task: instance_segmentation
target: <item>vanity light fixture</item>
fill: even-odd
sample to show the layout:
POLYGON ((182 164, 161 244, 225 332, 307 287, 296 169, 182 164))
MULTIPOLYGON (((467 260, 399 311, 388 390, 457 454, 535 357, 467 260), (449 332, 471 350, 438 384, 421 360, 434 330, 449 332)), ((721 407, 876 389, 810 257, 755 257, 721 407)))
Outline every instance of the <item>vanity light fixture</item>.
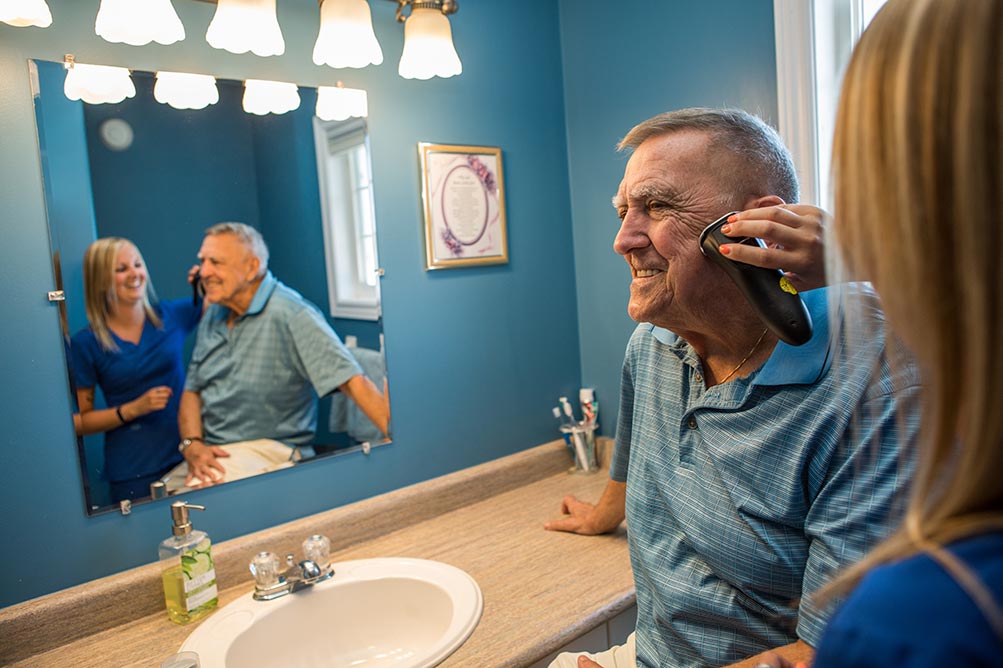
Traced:
POLYGON ((172 44, 185 38, 184 27, 170 0, 101 0, 95 23, 95 33, 109 42, 141 46, 154 42, 165 45, 172 44))
POLYGON ((45 0, 9 0, 0 5, 0 21, 16 27, 26 27, 30 26, 43 27, 48 27, 52 22, 51 12, 45 0))
POLYGON ((425 80, 435 76, 446 78, 462 73, 462 66, 453 44, 450 24, 447 16, 458 11, 457 0, 396 0, 398 3, 397 20, 405 22, 405 42, 398 70, 400 76, 404 78, 425 80), (405 19, 402 15, 403 7, 409 3, 411 7, 411 14, 405 19))
POLYGON ((290 83, 263 80, 247 79, 245 83, 245 90, 243 98, 243 109, 247 112, 257 115, 276 114, 282 114, 298 108, 301 101, 296 84, 290 83))
POLYGON ((128 69, 123 67, 96 65, 76 63, 73 54, 65 54, 64 63, 67 73, 64 85, 64 93, 70 100, 81 100, 89 104, 116 103, 135 96, 136 91, 128 69))
POLYGON ((154 88, 154 97, 159 102, 180 110, 187 109, 202 109, 219 101, 219 95, 215 77, 208 75, 163 71, 159 71, 156 75, 156 80, 154 88))
POLYGON ((285 48, 285 43, 277 20, 276 9, 276 0, 217 0, 217 7, 206 34, 206 41, 214 48, 225 50, 235 54, 242 54, 249 51, 259 56, 283 55, 285 48))
POLYGON ((318 87, 316 111, 316 116, 323 120, 330 121, 341 121, 353 117, 365 117, 369 114, 366 90, 345 88, 343 82, 338 81, 335 87, 325 86, 318 87))
POLYGON ((371 64, 378 65, 383 62, 383 54, 374 32, 370 7, 367 0, 320 0, 320 28, 313 52, 313 62, 317 65, 327 65, 334 68, 361 68, 371 64))

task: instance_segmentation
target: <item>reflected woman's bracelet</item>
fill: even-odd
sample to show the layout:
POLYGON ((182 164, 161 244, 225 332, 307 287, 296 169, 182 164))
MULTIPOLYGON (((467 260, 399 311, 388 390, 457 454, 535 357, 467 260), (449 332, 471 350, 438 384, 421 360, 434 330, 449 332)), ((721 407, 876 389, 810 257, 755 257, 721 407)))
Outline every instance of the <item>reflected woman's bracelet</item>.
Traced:
POLYGON ((117 406, 119 407, 116 407, 115 411, 118 417, 122 423, 123 424, 127 423, 127 421, 124 417, 121 411, 121 406, 117 406))

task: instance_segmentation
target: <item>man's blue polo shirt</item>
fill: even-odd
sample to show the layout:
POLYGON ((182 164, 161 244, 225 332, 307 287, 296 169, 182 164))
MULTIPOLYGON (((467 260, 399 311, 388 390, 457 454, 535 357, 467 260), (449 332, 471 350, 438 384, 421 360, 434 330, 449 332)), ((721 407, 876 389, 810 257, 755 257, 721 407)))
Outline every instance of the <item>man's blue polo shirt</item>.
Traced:
POLYGON ((831 347, 826 288, 803 294, 816 327, 812 340, 797 349, 779 342, 767 362, 748 377, 706 389, 700 359, 686 342, 670 332, 647 324, 638 326, 628 346, 623 372, 619 420, 611 478, 627 483, 627 524, 638 601, 637 642, 638 665, 655 667, 721 665, 801 639, 815 646, 830 612, 814 605, 809 597, 840 568, 857 560, 889 530, 907 474, 899 442, 912 443, 918 426, 917 379, 908 363, 889 365, 884 352, 880 312, 872 292, 859 293, 860 331, 840 328, 831 347))
POLYGON ((316 430, 318 397, 331 393, 362 370, 317 308, 293 290, 280 282, 269 272, 257 290, 247 311, 236 319, 232 328, 226 325, 230 310, 219 305, 211 305, 201 320, 184 389, 198 392, 201 396, 204 437, 208 443, 225 443, 269 437, 293 446, 310 443, 316 430))

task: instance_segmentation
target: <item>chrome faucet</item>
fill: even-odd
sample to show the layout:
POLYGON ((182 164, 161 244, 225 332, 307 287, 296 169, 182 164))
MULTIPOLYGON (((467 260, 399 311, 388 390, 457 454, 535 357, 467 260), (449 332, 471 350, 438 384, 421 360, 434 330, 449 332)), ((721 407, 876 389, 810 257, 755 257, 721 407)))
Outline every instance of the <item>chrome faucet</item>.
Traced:
POLYGON ((293 553, 285 556, 285 569, 279 571, 279 558, 271 552, 261 552, 253 558, 249 568, 255 579, 255 591, 252 597, 256 600, 271 600, 304 589, 331 578, 334 574, 334 567, 329 563, 330 541, 325 536, 315 535, 306 539, 303 543, 304 560, 297 562, 293 553))

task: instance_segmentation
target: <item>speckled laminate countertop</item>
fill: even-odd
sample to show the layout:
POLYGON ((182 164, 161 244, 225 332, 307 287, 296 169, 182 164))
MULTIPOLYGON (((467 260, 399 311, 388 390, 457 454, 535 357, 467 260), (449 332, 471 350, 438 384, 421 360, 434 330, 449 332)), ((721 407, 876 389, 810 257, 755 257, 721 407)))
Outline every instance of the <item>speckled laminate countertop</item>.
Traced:
MULTIPOLYGON (((567 449, 559 440, 491 462, 215 545, 214 551, 222 606, 254 588, 246 569, 252 555, 265 549, 281 554, 299 551, 299 542, 315 532, 332 538, 332 561, 392 556, 440 560, 465 570, 480 584, 484 599, 483 617, 470 637, 442 666, 527 666, 634 604, 634 591, 624 527, 609 536, 589 537, 543 531, 542 523, 556 516, 562 495, 569 493, 595 501, 606 484, 607 474, 569 475, 567 449)), ((156 667, 178 648, 198 623, 181 627, 169 622, 164 611, 159 566, 155 563, 0 610, 0 666, 156 667)), ((608 453, 610 441, 601 438, 601 450, 608 453)))

